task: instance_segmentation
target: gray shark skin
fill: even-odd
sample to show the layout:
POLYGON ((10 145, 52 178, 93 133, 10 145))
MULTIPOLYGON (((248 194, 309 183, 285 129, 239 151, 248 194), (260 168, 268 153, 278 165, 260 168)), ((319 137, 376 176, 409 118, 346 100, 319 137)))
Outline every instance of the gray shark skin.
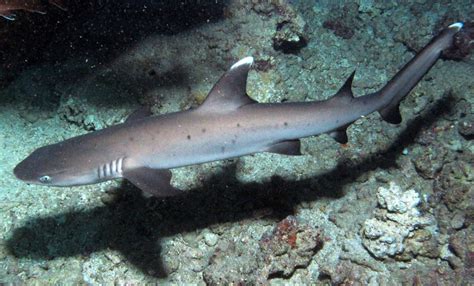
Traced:
POLYGON ((236 157, 259 152, 271 152, 289 155, 300 155, 300 138, 327 133, 341 143, 347 142, 346 128, 359 118, 376 111, 380 113, 383 119, 391 123, 399 123, 401 118, 398 108, 400 102, 430 69, 441 55, 442 51, 453 46, 453 36, 462 29, 463 23, 455 23, 446 28, 427 45, 388 82, 380 91, 360 97, 354 97, 351 88, 354 72, 335 96, 323 101, 312 102, 278 103, 260 104, 246 96, 246 84, 248 72, 253 62, 253 58, 247 57, 234 64, 215 85, 202 105, 195 109, 152 117, 149 110, 141 110, 131 115, 124 123, 50 145, 39 148, 14 168, 14 173, 17 178, 28 183, 52 186, 69 186, 91 184, 118 178, 126 178, 143 191, 158 197, 172 196, 182 192, 170 186, 171 173, 169 169, 183 166, 236 157))

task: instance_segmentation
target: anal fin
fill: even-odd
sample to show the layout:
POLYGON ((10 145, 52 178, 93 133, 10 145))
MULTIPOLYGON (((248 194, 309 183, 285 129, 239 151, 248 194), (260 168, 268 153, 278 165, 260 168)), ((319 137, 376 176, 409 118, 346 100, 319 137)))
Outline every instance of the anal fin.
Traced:
POLYGON ((124 177, 137 187, 143 191, 156 197, 165 197, 178 195, 184 193, 170 185, 171 175, 172 177, 171 171, 164 169, 153 169, 145 167, 143 167, 130 170, 124 171, 124 177))
POLYGON ((270 146, 270 147, 263 151, 267 152, 280 154, 285 155, 302 155, 300 149, 301 145, 300 140, 290 140, 286 141, 283 141, 270 146))
POLYGON ((152 116, 153 114, 150 107, 148 106, 144 106, 139 108, 129 115, 125 121, 126 122, 131 122, 135 121, 140 120, 147 117, 152 116))
POLYGON ((345 144, 348 142, 347 129, 350 125, 351 124, 347 124, 347 125, 341 127, 328 133, 334 140, 341 144, 345 144))
POLYGON ((329 135, 336 141, 341 144, 346 144, 348 141, 348 137, 346 131, 342 131, 334 130, 336 131, 329 132, 329 135))

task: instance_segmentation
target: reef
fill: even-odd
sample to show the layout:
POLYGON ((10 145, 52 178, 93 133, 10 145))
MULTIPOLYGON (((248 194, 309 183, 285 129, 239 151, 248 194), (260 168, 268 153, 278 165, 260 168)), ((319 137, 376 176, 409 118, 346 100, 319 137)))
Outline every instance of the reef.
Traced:
POLYGON ((400 260, 410 260, 415 256, 421 254, 429 255, 432 257, 437 257, 437 253, 428 254, 432 249, 417 249, 421 247, 432 248, 431 244, 436 243, 436 228, 434 216, 427 214, 422 214, 417 207, 422 203, 419 193, 412 189, 404 191, 397 185, 391 181, 388 188, 380 187, 377 192, 378 209, 375 213, 375 217, 365 221, 363 229, 363 244, 373 256, 379 259, 386 259, 391 257, 400 260), (429 242, 434 239, 434 242, 429 242))
POLYGON ((295 217, 289 216, 278 223, 274 229, 264 234, 259 240, 258 245, 250 243, 232 243, 224 242, 217 247, 216 251, 211 258, 209 266, 204 272, 204 280, 210 285, 225 284, 268 284, 269 280, 278 277, 289 278, 299 268, 306 268, 309 264, 317 251, 323 247, 323 241, 321 232, 305 224, 299 223, 295 217))

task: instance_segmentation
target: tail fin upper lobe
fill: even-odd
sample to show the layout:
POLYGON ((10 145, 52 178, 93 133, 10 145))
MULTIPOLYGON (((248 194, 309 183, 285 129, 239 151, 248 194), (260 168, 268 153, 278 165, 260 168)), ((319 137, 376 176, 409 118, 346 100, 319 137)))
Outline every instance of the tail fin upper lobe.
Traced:
POLYGON ((379 112, 383 119, 390 123, 396 124, 400 123, 402 119, 399 110, 399 103, 414 87, 436 62, 442 54, 443 51, 452 47, 454 43, 454 37, 463 28, 463 23, 454 23, 445 29, 428 44, 390 80, 379 92, 380 96, 388 102, 379 112))

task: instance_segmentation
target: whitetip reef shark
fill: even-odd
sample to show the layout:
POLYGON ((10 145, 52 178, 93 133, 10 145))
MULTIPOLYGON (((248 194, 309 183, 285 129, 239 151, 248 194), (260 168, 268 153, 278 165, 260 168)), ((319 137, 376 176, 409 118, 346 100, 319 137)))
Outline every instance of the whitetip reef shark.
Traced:
POLYGON ((463 23, 457 22, 444 29, 410 61, 379 91, 364 96, 354 97, 351 87, 354 76, 353 72, 340 90, 332 97, 323 101, 311 102, 257 103, 246 95, 247 76, 253 62, 253 57, 246 57, 233 65, 214 86, 203 103, 195 109, 150 117, 149 109, 135 112, 123 123, 106 128, 37 149, 13 169, 17 178, 28 183, 50 186, 71 186, 97 183, 118 178, 125 178, 145 192, 157 197, 164 197, 183 193, 170 185, 171 173, 168 169, 236 157, 259 152, 270 152, 289 155, 300 155, 300 138, 327 133, 341 143, 347 142, 346 128, 355 121, 377 110, 385 121, 396 124, 401 122, 399 103, 432 67, 444 50, 452 46, 454 37, 463 27, 463 23))

